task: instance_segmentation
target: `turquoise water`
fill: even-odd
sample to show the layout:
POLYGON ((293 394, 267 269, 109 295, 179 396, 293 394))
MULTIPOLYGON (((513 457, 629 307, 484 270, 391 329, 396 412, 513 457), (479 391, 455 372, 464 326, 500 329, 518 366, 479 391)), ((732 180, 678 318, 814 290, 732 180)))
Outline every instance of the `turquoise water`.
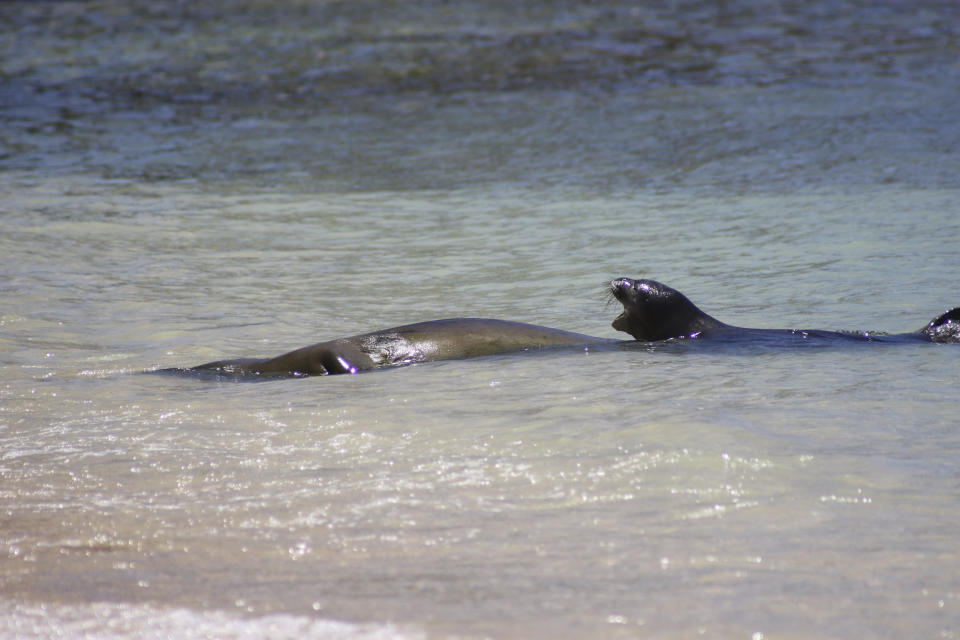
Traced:
POLYGON ((236 3, 188 8, 158 4, 3 3, 0 168, 0 637, 575 638, 956 637, 960 624, 958 369, 960 350, 950 345, 860 345, 789 351, 660 345, 599 352, 572 350, 424 364, 368 374, 247 385, 141 375, 141 371, 232 357, 273 355, 327 338, 440 317, 485 315, 617 338, 603 284, 616 276, 653 277, 683 291, 712 316, 745 326, 912 331, 960 300, 960 209, 957 37, 960 19, 951 4, 808 3, 799 8, 728 1, 719 8, 672 2, 641 9, 625 4, 236 3))

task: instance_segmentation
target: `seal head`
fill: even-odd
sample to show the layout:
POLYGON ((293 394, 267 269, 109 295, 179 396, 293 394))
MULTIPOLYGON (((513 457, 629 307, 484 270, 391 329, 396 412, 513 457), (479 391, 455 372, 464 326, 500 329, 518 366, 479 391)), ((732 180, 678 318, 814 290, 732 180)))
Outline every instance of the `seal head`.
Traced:
POLYGON ((643 279, 618 278, 610 282, 610 294, 624 305, 624 311, 612 323, 613 328, 628 333, 639 341, 657 341, 673 338, 688 338, 697 337, 702 331, 728 326, 703 312, 684 295, 678 291, 656 281, 643 279))
POLYGON ((960 306, 948 311, 934 319, 919 332, 926 336, 931 342, 940 343, 956 343, 960 342, 960 306))

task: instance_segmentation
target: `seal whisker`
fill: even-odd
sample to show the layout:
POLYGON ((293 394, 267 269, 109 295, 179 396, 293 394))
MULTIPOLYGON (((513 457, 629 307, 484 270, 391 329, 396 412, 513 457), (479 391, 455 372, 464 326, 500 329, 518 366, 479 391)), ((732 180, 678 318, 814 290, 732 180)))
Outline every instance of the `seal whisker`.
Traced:
POLYGON ((619 300, 616 298, 615 291, 612 281, 607 280, 602 284, 603 296, 605 300, 605 308, 609 308, 613 303, 619 303, 619 300))

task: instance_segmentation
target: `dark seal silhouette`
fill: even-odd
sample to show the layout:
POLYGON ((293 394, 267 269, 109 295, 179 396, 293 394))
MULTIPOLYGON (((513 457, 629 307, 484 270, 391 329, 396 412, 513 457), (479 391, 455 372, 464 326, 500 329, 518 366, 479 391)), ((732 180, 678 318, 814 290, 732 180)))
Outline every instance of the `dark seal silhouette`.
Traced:
POLYGON ((888 342, 921 341, 941 343, 960 343, 960 307, 952 309, 934 319, 916 332, 900 334, 864 331, 840 331, 744 328, 726 324, 705 313, 680 292, 655 280, 619 278, 610 282, 610 294, 623 304, 624 310, 612 323, 613 328, 630 334, 638 341, 653 342, 671 339, 716 338, 764 338, 777 337, 814 338, 888 342))
MULTIPOLYGON (((634 343, 571 332, 532 324, 480 318, 453 318, 411 324, 318 343, 271 358, 246 358, 215 361, 188 368, 161 369, 160 373, 180 373, 219 379, 249 380, 357 373, 380 368, 427 361, 457 359, 568 346, 619 348, 634 343)), ((838 332, 817 330, 753 329, 728 325, 704 313, 680 292, 655 281, 618 278, 609 284, 610 294, 623 304, 624 310, 611 325, 642 342, 717 337, 739 340, 761 341, 786 337, 793 339, 821 338, 866 341, 897 341, 960 342, 960 307, 948 311, 914 333, 891 335, 874 332, 838 332)))

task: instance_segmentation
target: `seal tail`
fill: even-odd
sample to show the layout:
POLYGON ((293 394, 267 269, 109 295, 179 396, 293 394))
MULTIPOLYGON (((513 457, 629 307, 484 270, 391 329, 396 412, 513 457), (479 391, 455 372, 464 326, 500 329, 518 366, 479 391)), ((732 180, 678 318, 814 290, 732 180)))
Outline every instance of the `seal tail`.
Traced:
POLYGON ((935 318, 919 332, 928 337, 932 342, 943 343, 956 343, 960 342, 960 307, 956 307, 935 318))

